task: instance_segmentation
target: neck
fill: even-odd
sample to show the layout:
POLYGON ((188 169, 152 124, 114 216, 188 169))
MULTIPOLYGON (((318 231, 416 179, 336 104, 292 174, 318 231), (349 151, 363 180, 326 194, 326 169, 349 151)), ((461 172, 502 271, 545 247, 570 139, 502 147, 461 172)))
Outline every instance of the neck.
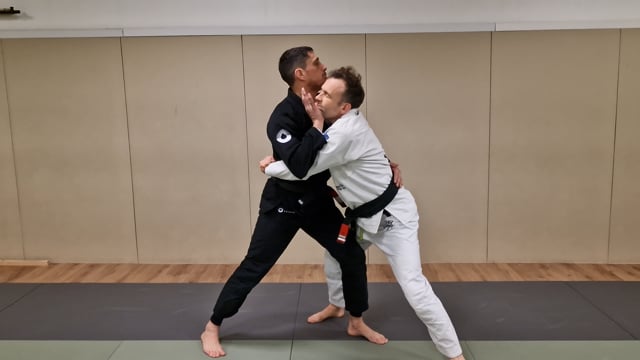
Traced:
POLYGON ((312 94, 312 96, 316 96, 315 95, 320 89, 313 87, 312 87, 308 84, 298 83, 294 83, 294 85, 290 87, 294 93, 299 97, 301 97, 301 88, 305 88, 306 92, 312 94))
POLYGON ((338 116, 334 118, 328 119, 330 118, 325 118, 325 122, 331 124, 335 123, 338 119, 342 118, 348 111, 344 113, 343 113, 338 116))

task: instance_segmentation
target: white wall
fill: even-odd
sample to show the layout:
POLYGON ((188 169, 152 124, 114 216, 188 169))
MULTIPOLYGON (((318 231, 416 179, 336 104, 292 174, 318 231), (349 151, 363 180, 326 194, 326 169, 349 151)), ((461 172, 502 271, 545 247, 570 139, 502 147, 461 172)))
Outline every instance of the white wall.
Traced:
POLYGON ((555 29, 611 28, 625 28, 640 27, 640 1, 634 0, 395 0, 331 0, 319 1, 297 0, 83 0, 15 0, 3 7, 14 6, 22 14, 0 16, 0 37, 73 37, 173 35, 262 34, 315 34, 425 32, 555 29))

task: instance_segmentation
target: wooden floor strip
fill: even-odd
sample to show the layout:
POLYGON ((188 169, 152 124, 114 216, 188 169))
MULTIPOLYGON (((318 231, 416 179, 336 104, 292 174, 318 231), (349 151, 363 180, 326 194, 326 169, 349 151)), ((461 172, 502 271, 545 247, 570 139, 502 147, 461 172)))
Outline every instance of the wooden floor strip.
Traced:
MULTIPOLYGON (((93 264, 53 263, 48 266, 0 266, 0 283, 224 283, 236 268, 237 264, 93 264)), ((481 281, 640 281, 640 264, 551 264, 483 263, 473 264, 444 263, 440 264, 423 264, 423 273, 431 282, 481 281)), ((270 283, 321 283, 325 281, 322 265, 316 264, 299 265, 295 264, 277 264, 262 281, 270 283)), ((368 282, 395 282, 395 278, 389 266, 382 264, 369 264, 368 269, 368 282)))
POLYGON ((0 266, 48 266, 49 262, 48 260, 22 260, 4 259, 0 259, 0 266))

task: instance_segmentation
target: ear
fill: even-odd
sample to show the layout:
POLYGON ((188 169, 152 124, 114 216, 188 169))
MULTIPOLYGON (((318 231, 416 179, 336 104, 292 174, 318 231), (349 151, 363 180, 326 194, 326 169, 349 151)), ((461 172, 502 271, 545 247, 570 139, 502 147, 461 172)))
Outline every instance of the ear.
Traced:
POLYGON ((305 80, 305 71, 301 68, 296 68, 294 71, 294 77, 297 79, 301 80, 305 80))
POLYGON ((341 105, 341 110, 340 112, 341 116, 347 113, 352 109, 352 105, 350 103, 346 103, 346 102, 341 105))

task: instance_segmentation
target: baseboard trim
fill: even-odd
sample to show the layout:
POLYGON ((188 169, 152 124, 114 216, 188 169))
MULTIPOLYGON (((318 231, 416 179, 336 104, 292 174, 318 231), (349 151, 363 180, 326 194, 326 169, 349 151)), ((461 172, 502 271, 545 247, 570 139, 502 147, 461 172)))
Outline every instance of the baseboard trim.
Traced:
POLYGON ((46 260, 30 260, 8 259, 0 259, 0 266, 48 266, 50 261, 46 260))

